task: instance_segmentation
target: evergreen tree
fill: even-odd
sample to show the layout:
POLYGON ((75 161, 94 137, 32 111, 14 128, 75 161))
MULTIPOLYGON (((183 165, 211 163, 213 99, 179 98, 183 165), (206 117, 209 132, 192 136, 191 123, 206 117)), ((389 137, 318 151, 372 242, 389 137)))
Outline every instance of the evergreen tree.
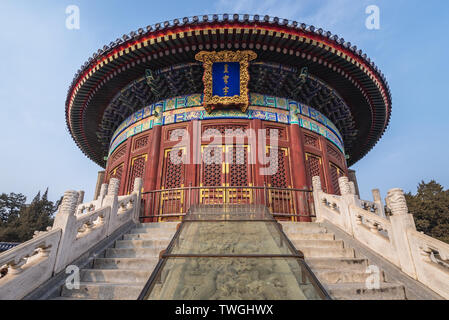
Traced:
POLYGON ((421 231, 428 235, 449 243, 449 190, 445 190, 440 184, 433 180, 427 183, 423 181, 418 185, 417 193, 413 195, 410 193, 406 194, 407 204, 409 208, 409 212, 413 214, 417 230, 421 231))
MULTIPOLYGON (((43 195, 39 192, 37 194, 29 205, 24 205, 27 198, 23 197, 23 202, 19 211, 15 214, 13 219, 9 218, 6 223, 0 224, 0 241, 11 242, 23 242, 29 240, 33 237, 35 231, 45 231, 47 227, 53 225, 53 215, 57 209, 61 200, 54 203, 48 200, 48 188, 43 195)), ((15 198, 6 196, 5 203, 11 203, 15 198)), ((2 207, 0 202, 0 211, 2 207)))
POLYGON ((11 221, 15 218, 17 218, 21 208, 25 205, 26 197, 22 194, 11 193, 8 195, 4 193, 0 195, 0 225, 9 221, 11 221))

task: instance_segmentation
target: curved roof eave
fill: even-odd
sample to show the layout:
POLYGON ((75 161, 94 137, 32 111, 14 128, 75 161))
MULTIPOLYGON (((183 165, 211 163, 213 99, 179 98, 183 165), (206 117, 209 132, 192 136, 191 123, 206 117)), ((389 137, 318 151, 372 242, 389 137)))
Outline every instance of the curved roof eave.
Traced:
MULTIPOLYGON (((276 18, 244 15, 204 15, 201 22, 199 17, 184 18, 182 22, 178 19, 147 27, 146 31, 142 28, 100 49, 82 67, 76 75, 69 89, 66 104, 66 120, 68 128, 75 142, 86 155, 102 167, 105 163, 95 146, 95 131, 90 128, 100 121, 104 107, 110 100, 113 93, 107 84, 113 81, 116 92, 128 84, 130 79, 137 76, 144 65, 158 67, 191 60, 195 52, 200 50, 251 49, 258 51, 262 58, 310 64, 320 77, 330 81, 345 81, 347 96, 354 95, 356 89, 360 90, 370 106, 371 120, 369 131, 359 145, 359 149, 352 154, 348 164, 353 164, 367 154, 382 136, 389 123, 391 112, 391 95, 387 81, 376 65, 363 52, 337 36, 323 30, 295 22, 276 18)), ((366 118, 367 110, 356 110, 362 102, 358 97, 358 102, 353 107, 355 112, 362 112, 366 118)))

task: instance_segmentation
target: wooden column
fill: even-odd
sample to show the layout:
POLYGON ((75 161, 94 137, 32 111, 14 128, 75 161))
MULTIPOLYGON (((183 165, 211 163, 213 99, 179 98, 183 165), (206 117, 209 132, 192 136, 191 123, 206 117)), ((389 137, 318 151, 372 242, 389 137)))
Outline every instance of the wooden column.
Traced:
MULTIPOLYGON (((252 155, 255 159, 255 162, 253 166, 254 170, 254 182, 253 180, 254 186, 264 186, 265 180, 265 176, 261 175, 260 172, 261 165, 260 160, 258 156, 259 152, 259 148, 264 148, 264 145, 259 145, 259 132, 262 127, 262 121, 259 119, 255 119, 251 121, 250 122, 250 128, 254 130, 255 138, 255 146, 251 146, 251 151, 252 155)), ((262 150, 263 153, 266 150, 262 150)))
POLYGON ((126 187, 128 184, 129 177, 130 173, 131 161, 131 156, 130 158, 132 147, 133 139, 129 138, 126 143, 127 143, 126 149, 126 153, 125 155, 123 168, 120 186, 119 193, 119 195, 124 195, 126 192, 126 187))
POLYGON ((292 177, 293 187, 299 189, 306 189, 308 188, 306 172, 306 164, 303 137, 301 130, 298 124, 291 124, 289 127, 290 144, 292 169, 292 177))
POLYGON ((197 166, 195 162, 198 162, 198 157, 201 157, 201 154, 197 151, 200 150, 201 140, 201 131, 200 122, 197 120, 193 120, 188 124, 189 143, 186 147, 188 151, 188 157, 187 161, 189 161, 185 164, 186 174, 185 179, 185 183, 184 187, 196 186, 196 168, 197 166))
POLYGON ((322 154, 323 168, 324 178, 327 188, 327 192, 330 194, 335 194, 336 191, 335 191, 331 181, 330 164, 327 152, 327 139, 323 136, 320 135, 320 143, 322 154))
MULTIPOLYGON (((147 167, 145 175, 144 184, 144 192, 156 190, 158 179, 160 179, 160 175, 158 173, 160 155, 161 137, 162 125, 157 125, 152 128, 151 139, 149 147, 149 151, 147 163, 147 167)), ((158 208, 157 204, 159 200, 159 195, 151 194, 145 198, 144 209, 144 215, 149 216, 153 216, 158 208)), ((157 218, 148 218, 143 221, 145 223, 153 222, 157 222, 157 218)))
POLYGON ((153 127, 152 132, 150 149, 148 163, 147 162, 148 167, 146 177, 144 181, 144 191, 148 191, 155 190, 157 185, 158 179, 160 176, 158 172, 160 154, 161 136, 162 126, 158 125, 153 127))
MULTIPOLYGON (((294 123, 289 125, 290 155, 290 159, 292 171, 292 178, 293 188, 298 189, 308 189, 306 170, 306 165, 303 136, 299 124, 294 123)), ((300 214, 305 214, 308 210, 307 198, 306 194, 300 193, 296 193, 299 197, 297 203, 297 207, 300 214)), ((311 218, 303 216, 301 216, 299 220, 301 222, 311 222, 311 218)))

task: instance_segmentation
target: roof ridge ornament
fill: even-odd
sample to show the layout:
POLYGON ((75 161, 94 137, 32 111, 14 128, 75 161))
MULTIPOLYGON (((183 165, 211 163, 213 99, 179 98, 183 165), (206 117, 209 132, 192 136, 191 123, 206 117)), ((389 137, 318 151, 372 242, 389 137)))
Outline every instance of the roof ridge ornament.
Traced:
POLYGON ((196 54, 195 59, 203 63, 204 71, 203 79, 204 87, 204 107, 209 114, 217 108, 226 107, 239 107, 241 111, 245 113, 249 105, 248 86, 250 78, 248 69, 249 62, 257 58, 257 54, 249 49, 244 51, 222 51, 216 52, 202 51, 196 54))

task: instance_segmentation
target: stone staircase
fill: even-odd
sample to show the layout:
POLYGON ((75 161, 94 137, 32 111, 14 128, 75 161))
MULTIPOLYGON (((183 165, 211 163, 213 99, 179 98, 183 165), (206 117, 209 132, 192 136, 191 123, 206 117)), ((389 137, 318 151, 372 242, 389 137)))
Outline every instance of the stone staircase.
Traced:
POLYGON ((70 290, 65 286, 61 287, 60 296, 53 299, 61 300, 136 300, 159 260, 159 255, 161 251, 166 249, 168 245, 175 233, 178 222, 164 223, 139 224, 128 233, 123 235, 120 240, 116 241, 113 247, 107 249, 100 255, 94 259, 88 268, 80 270, 80 288, 70 290))
MULTIPOLYGON (((70 290, 64 285, 59 291, 59 296, 52 298, 58 300, 136 300, 159 260, 159 255, 162 250, 166 249, 176 230, 178 222, 165 223, 139 224, 133 229, 122 236, 109 248, 94 258, 87 268, 80 270, 80 288, 70 290)), ((372 275, 367 270, 370 263, 366 257, 356 255, 355 250, 348 247, 322 224, 314 223, 299 223, 281 222, 284 232, 296 248, 304 253, 306 262, 334 300, 402 300, 407 299, 405 287, 402 283, 388 282, 382 270, 380 273, 380 289, 367 289, 366 279, 372 275)))
POLYGON ((372 275, 366 270, 370 264, 367 258, 361 257, 357 257, 353 248, 347 248, 342 240, 337 240, 334 234, 329 232, 323 225, 316 223, 298 223, 282 222, 281 224, 285 233, 296 248, 304 253, 305 259, 308 264, 318 279, 327 290, 333 299, 340 300, 402 300, 406 299, 405 289, 402 284, 386 282, 384 272, 380 270, 380 289, 368 289, 366 283, 367 278, 372 275))

